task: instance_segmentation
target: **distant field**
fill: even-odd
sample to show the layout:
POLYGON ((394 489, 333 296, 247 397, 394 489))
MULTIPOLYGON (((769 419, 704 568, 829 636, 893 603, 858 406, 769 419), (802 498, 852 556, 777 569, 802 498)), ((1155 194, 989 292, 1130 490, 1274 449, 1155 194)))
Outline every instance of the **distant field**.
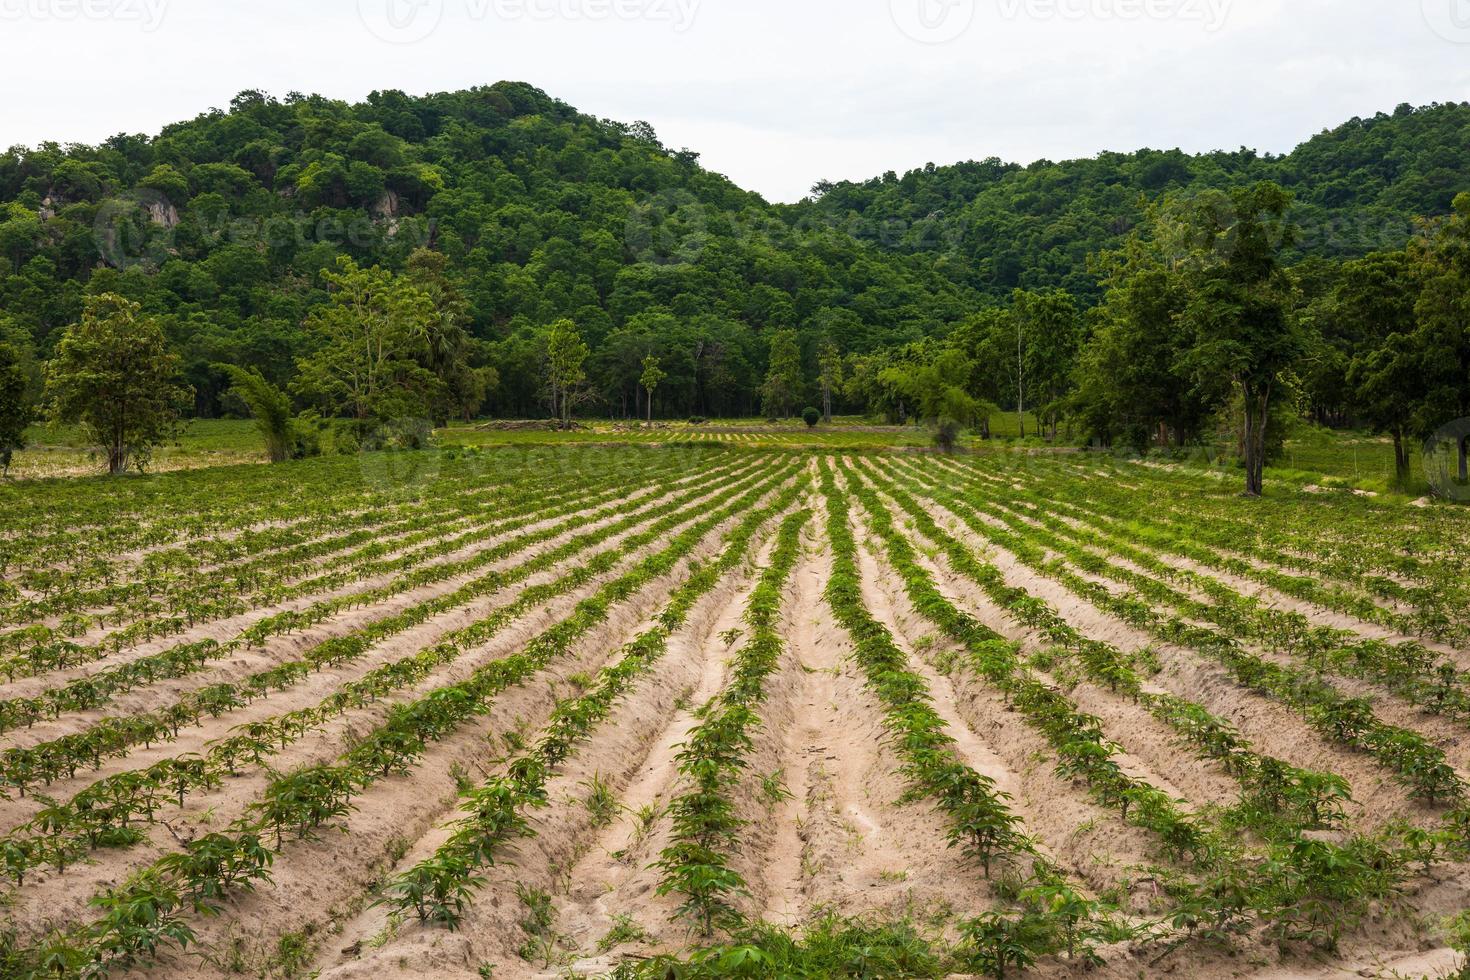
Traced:
MULTIPOLYGON (((583 420, 579 429, 565 433, 544 428, 508 429, 495 422, 455 423, 435 435, 440 445, 477 447, 692 443, 772 448, 824 447, 850 450, 931 447, 932 435, 922 428, 878 425, 867 419, 845 416, 811 430, 798 420, 776 423, 761 419, 713 419, 695 426, 684 421, 644 423, 583 420)), ((1394 494, 1392 447, 1387 437, 1304 426, 1288 441, 1283 458, 1268 470, 1268 477, 1295 485, 1313 483, 1394 494)), ((147 470, 163 472, 207 466, 266 462, 252 422, 239 420, 198 420, 190 422, 177 444, 157 448, 147 470)), ((96 474, 103 468, 74 429, 34 427, 26 434, 30 448, 17 453, 10 475, 17 478, 69 477, 96 474)), ((1026 442, 1018 443, 1019 422, 1014 414, 1006 413, 992 418, 993 439, 987 442, 968 434, 961 441, 962 448, 977 450, 1013 447, 1048 448, 1051 444, 1035 435, 1039 428, 1034 418, 1028 418, 1026 442)), ((1413 498, 1426 493, 1417 443, 1412 446, 1413 482, 1403 491, 1413 498)))
MULTIPOLYGON (((267 459, 259 436, 252 422, 239 420, 192 420, 177 443, 158 447, 146 467, 152 473, 240 463, 265 463, 267 459)), ((22 478, 70 477, 95 474, 105 471, 105 456, 98 460, 76 428, 34 426, 26 432, 27 448, 15 454, 10 475, 22 478)))

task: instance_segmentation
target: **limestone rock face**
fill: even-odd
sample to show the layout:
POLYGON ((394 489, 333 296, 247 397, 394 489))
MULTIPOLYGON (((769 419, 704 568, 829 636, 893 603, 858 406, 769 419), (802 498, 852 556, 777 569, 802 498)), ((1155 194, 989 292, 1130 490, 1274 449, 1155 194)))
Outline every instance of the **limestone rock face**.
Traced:
POLYGON ((177 209, 173 204, 163 199, 159 199, 148 203, 147 208, 150 220, 153 224, 162 226, 167 229, 171 229, 178 225, 180 219, 177 209))

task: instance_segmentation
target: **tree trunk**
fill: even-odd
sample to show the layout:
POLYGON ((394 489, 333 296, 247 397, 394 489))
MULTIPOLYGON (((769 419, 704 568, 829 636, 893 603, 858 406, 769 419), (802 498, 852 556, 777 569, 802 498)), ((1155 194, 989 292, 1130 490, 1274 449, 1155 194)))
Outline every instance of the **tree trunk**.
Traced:
POLYGON ((647 419, 651 424, 652 418, 652 405, 653 391, 649 390, 647 394, 647 419))
POLYGON ((110 439, 107 449, 109 475, 118 475, 126 471, 127 463, 127 450, 124 438, 124 425, 120 420, 113 422, 110 428, 110 439))
POLYGON ((1261 497, 1263 487, 1264 452, 1270 393, 1270 385, 1266 384, 1258 395, 1250 385, 1243 385, 1244 421, 1244 453, 1246 476, 1246 496, 1261 497))
POLYGON ((1461 483, 1470 482, 1470 434, 1460 440, 1458 450, 1458 476, 1461 483))
POLYGON ((1407 485, 1410 475, 1410 469, 1407 448, 1404 438, 1402 429, 1396 428, 1392 432, 1395 460, 1395 469, 1397 481, 1401 487, 1407 485))

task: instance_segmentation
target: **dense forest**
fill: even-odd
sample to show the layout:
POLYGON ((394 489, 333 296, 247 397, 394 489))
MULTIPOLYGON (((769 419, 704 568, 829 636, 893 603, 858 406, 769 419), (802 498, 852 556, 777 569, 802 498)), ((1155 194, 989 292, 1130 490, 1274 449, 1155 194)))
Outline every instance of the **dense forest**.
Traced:
POLYGON ((987 295, 1004 298, 1015 288, 1061 287, 1091 303, 1102 289, 1088 259, 1111 247, 1144 220, 1146 203, 1167 195, 1244 187, 1271 180, 1292 194, 1291 217, 1300 235, 1285 257, 1291 263, 1306 257, 1345 258, 1402 246, 1413 235, 1418 217, 1448 214, 1455 195, 1470 188, 1470 104, 1448 104, 1419 109, 1401 105, 1393 114, 1352 120, 1301 145, 1285 157, 1244 149, 1191 156, 1178 150, 1099 154, 1095 159, 1055 163, 1045 160, 1023 167, 993 159, 886 175, 863 183, 818 183, 812 197, 789 210, 807 223, 836 223, 896 254, 933 253, 945 258, 945 269, 959 281, 987 295))
POLYGON ((504 83, 419 98, 388 90, 355 105, 314 96, 241 93, 229 105, 149 136, 119 135, 98 146, 14 148, 0 156, 0 380, 32 402, 29 413, 83 418, 89 397, 75 375, 128 345, 153 351, 155 409, 205 417, 228 413, 364 420, 394 415, 663 417, 794 414, 807 405, 980 427, 1001 407, 1039 409, 1047 436, 1074 426, 1105 442, 1180 444, 1198 438, 1224 411, 1261 436, 1272 413, 1293 410, 1333 424, 1364 423, 1405 438, 1467 403, 1465 308, 1470 177, 1470 104, 1439 105, 1354 120, 1278 157, 1245 150, 1198 155, 1151 150, 1021 166, 986 160, 816 187, 797 205, 772 205, 700 166, 696 152, 666 148, 648 125, 593 119, 525 84, 504 83), (1372 393, 1402 374, 1423 381, 1390 410, 1372 393))

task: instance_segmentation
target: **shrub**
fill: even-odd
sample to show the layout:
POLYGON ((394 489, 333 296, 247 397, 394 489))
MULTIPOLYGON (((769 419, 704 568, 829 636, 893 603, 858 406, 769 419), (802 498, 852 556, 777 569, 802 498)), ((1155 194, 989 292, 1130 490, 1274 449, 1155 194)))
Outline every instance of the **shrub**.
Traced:
POLYGON ((943 419, 937 424, 934 436, 934 443, 938 448, 947 453, 953 452, 958 442, 961 428, 958 422, 950 419, 943 419))

